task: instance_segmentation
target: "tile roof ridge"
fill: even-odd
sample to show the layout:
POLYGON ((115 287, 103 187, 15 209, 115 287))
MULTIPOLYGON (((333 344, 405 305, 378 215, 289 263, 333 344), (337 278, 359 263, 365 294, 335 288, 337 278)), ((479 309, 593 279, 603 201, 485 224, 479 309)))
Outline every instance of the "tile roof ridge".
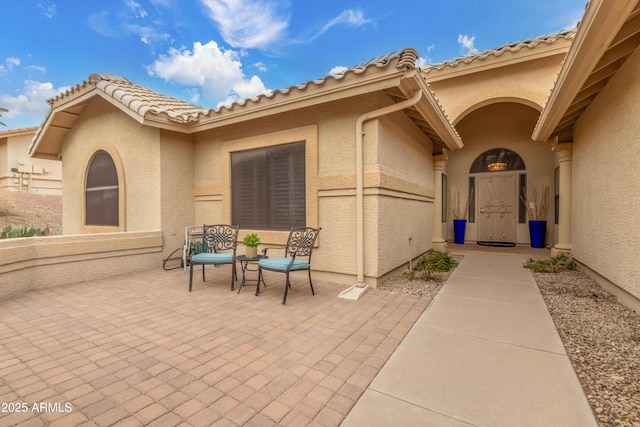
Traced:
POLYGON ((422 68, 422 72, 427 73, 433 70, 441 70, 447 67, 455 67, 461 64, 468 64, 476 60, 484 60, 491 56, 498 57, 507 52, 515 53, 526 47, 532 49, 541 44, 552 44, 561 39, 571 40, 575 37, 577 26, 570 29, 564 29, 556 32, 535 37, 515 42, 511 42, 496 48, 476 53, 471 55, 460 57, 434 64, 430 64, 422 68))
POLYGON ((415 69, 417 60, 419 56, 418 52, 414 48, 406 47, 405 48, 387 53, 371 59, 363 63, 353 66, 335 74, 331 74, 282 89, 273 90, 266 93, 260 94, 253 98, 249 98, 239 101, 234 102, 229 105, 223 105, 211 110, 216 113, 220 113, 224 110, 232 111, 237 107, 243 107, 251 103, 258 103, 265 98, 272 99, 278 96, 284 96, 289 95, 295 91, 304 91, 308 89, 312 86, 322 86, 331 80, 338 81, 343 79, 350 74, 361 74, 374 67, 379 68, 385 68, 391 65, 396 60, 394 67, 398 68, 415 69))

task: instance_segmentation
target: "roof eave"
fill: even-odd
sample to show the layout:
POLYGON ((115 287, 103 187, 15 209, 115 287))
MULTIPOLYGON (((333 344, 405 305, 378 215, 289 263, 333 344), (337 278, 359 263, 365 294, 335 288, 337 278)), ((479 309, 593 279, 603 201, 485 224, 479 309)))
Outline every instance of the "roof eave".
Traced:
POLYGON ((541 113, 532 135, 532 139, 538 141, 546 141, 552 137, 563 116, 587 80, 636 5, 638 0, 616 1, 591 0, 580 23, 572 45, 569 50, 547 102, 541 113))
POLYGON ((400 81, 405 76, 405 71, 401 69, 394 69, 391 73, 387 72, 373 73, 369 76, 364 77, 360 76, 349 81, 339 81, 326 82, 322 85, 317 87, 300 89, 295 87, 291 88, 285 93, 279 93, 271 99, 263 99, 256 101, 248 100, 245 105, 236 105, 231 109, 227 109, 205 116, 201 116, 199 122, 191 125, 190 132, 196 132, 217 127, 225 126, 270 115, 278 114, 296 109, 348 98, 376 91, 398 86, 400 81))
POLYGON ((522 48, 516 51, 507 51, 503 52, 498 55, 487 55, 487 58, 480 60, 476 59, 467 63, 463 61, 454 66, 445 66, 441 68, 431 68, 425 67, 421 70, 426 79, 431 83, 477 73, 536 60, 542 59, 558 55, 565 55, 572 42, 570 38, 560 38, 551 43, 541 43, 533 47, 522 48))
POLYGON ((415 107, 415 108, 429 125, 433 133, 432 139, 438 144, 453 151, 463 148, 464 145, 460 137, 434 93, 431 89, 418 70, 413 70, 407 74, 400 84, 400 89, 408 96, 417 90, 421 90, 424 95, 415 107))

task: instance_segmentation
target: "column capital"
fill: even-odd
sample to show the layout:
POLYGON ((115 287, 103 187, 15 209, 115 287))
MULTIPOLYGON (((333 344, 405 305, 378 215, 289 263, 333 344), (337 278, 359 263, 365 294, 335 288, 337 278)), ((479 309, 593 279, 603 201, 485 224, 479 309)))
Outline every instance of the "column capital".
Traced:
POLYGON ((559 162, 570 161, 572 160, 572 156, 573 142, 564 142, 562 143, 557 143, 553 144, 552 149, 556 154, 557 158, 559 162))
POLYGON ((446 162, 448 158, 447 154, 444 153, 442 154, 433 155, 433 164, 434 170, 438 170, 442 171, 446 162))

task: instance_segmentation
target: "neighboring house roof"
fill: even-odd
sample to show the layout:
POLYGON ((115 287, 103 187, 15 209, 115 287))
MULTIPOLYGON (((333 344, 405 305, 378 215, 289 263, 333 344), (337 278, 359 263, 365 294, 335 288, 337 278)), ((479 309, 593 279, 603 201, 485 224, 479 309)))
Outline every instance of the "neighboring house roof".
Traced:
POLYGON ((640 45, 640 3, 636 0, 591 0, 588 4, 583 18, 577 29, 574 42, 568 52, 557 79, 532 135, 532 139, 543 141, 557 136, 559 142, 573 141, 573 129, 576 122, 628 57, 640 45))
POLYGON ((28 128, 21 128, 8 130, 0 131, 0 138, 4 138, 5 137, 22 135, 35 133, 38 129, 38 127, 30 127, 28 128))
POLYGON ((62 141, 90 99, 95 96, 100 96, 143 124, 188 133, 192 133, 254 118, 354 96, 375 91, 385 91, 395 103, 411 98, 419 90, 425 95, 420 103, 406 111, 408 116, 437 144, 453 149, 462 148, 462 142, 430 88, 414 67, 419 54, 414 49, 406 48, 377 58, 349 69, 342 73, 311 81, 282 90, 276 90, 258 97, 215 109, 207 109, 159 93, 148 88, 139 86, 125 78, 108 74, 93 74, 86 80, 49 101, 52 108, 30 146, 30 153, 37 156, 59 158, 62 141))
POLYGON ((420 69, 428 81, 435 81, 439 79, 447 78, 451 75, 468 74, 495 67, 503 67, 511 62, 516 63, 520 61, 525 57, 530 60, 532 55, 542 57, 558 54, 565 54, 567 47, 575 37, 576 29, 574 28, 517 42, 509 43, 500 47, 470 55, 434 64, 430 64, 420 69))

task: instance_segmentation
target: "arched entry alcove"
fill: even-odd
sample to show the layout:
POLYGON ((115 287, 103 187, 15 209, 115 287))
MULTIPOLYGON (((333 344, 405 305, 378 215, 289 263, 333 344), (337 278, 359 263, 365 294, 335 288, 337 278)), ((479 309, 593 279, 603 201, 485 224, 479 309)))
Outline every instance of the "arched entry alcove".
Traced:
MULTIPOLYGON (((546 186, 553 189, 555 160, 550 144, 531 140, 531 135, 539 116, 539 111, 531 106, 516 102, 500 102, 483 106, 468 113, 455 125, 464 143, 464 147, 460 150, 449 153, 445 172, 449 198, 447 204, 451 207, 452 199, 459 193, 464 201, 469 191, 473 191, 472 202, 468 212, 465 242, 491 241, 529 245, 529 233, 524 205, 520 199, 521 188, 533 185, 539 188, 546 186), (508 188, 508 197, 504 202, 512 212, 493 212, 497 193, 506 193, 508 188), (496 222, 488 225, 486 220, 505 219, 503 225, 496 222)), ((453 240, 453 223, 449 219, 446 230, 447 241, 453 240)), ((449 218, 453 217, 453 211, 449 209, 449 218)))

